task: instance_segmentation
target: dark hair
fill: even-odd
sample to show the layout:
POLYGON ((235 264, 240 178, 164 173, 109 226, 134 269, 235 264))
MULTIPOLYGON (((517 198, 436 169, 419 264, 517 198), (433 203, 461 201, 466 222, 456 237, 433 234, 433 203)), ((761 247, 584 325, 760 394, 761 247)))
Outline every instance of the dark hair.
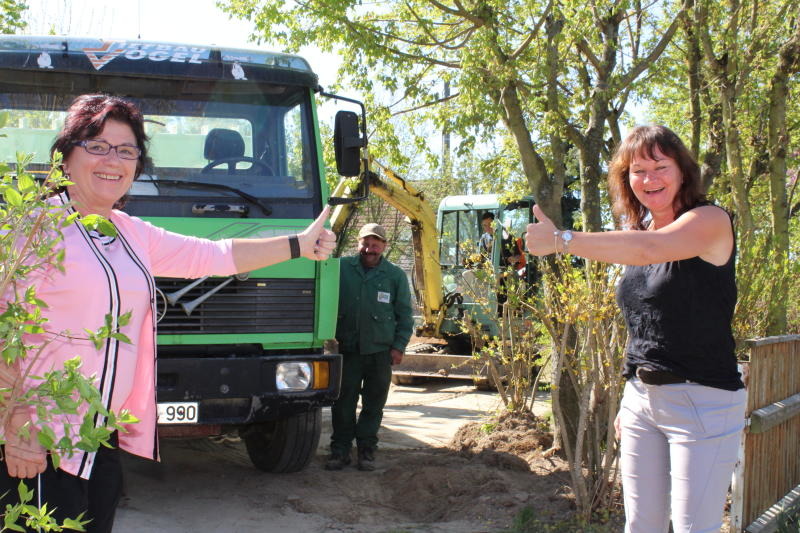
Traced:
POLYGON ((481 220, 482 221, 487 219, 491 219, 493 220, 495 219, 495 215, 491 212, 487 211, 482 215, 481 220))
MULTIPOLYGON (((74 143, 80 141, 96 137, 102 130, 108 120, 116 120, 127 124, 131 129, 136 139, 136 143, 141 151, 141 155, 137 161, 134 178, 138 178, 142 172, 147 158, 147 137, 144 130, 144 121, 142 113, 135 104, 122 98, 103 94, 89 94, 78 96, 69 107, 63 128, 57 136, 51 148, 51 157, 54 152, 59 151, 63 157, 62 161, 67 159, 76 147, 74 143)), ((120 208, 125 204, 126 196, 115 202, 114 208, 120 208)))
POLYGON ((682 174, 682 181, 673 205, 677 217, 706 201, 702 189, 700 168, 694 157, 676 134, 662 124, 635 127, 620 144, 617 148, 609 166, 608 185, 612 201, 612 210, 621 225, 640 230, 645 229, 644 222, 648 212, 635 196, 629 182, 629 171, 631 160, 637 155, 655 160, 654 152, 656 147, 665 155, 675 160, 682 174))

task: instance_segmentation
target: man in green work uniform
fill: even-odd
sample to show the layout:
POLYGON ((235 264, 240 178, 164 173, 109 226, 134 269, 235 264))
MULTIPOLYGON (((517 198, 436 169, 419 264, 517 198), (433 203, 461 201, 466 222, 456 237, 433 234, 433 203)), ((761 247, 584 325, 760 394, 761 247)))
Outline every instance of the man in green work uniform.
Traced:
POLYGON ((337 331, 336 335, 343 358, 341 389, 339 398, 332 407, 333 434, 331 440, 331 455, 325 466, 327 470, 339 470, 350 463, 350 455, 353 439, 357 440, 358 468, 362 470, 374 470, 374 456, 378 441, 378 433, 391 381, 391 365, 400 363, 412 331, 413 322, 408 281, 404 272, 382 256, 387 244, 385 229, 377 224, 371 223, 363 226, 359 233, 359 253, 355 256, 345 257, 340 260, 340 294, 337 331), (357 420, 355 412, 360 394, 362 407, 357 420))

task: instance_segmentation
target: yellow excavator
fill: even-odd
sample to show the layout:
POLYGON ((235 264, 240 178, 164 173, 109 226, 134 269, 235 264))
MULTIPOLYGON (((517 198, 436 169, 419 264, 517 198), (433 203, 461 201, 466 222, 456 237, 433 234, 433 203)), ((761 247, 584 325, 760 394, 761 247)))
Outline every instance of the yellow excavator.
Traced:
MULTIPOLYGON (((409 346, 402 363, 393 368, 395 380, 402 382, 421 376, 430 377, 434 376, 482 381, 487 377, 484 365, 472 357, 469 336, 464 331, 463 324, 466 316, 479 334, 498 335, 497 315, 486 312, 487 305, 478 305, 471 296, 482 290, 489 302, 497 302, 493 284, 478 282, 471 265, 473 256, 478 252, 491 261, 497 272, 510 264, 524 272, 526 257, 520 239, 529 220, 532 198, 502 204, 498 195, 479 195, 451 196, 443 198, 437 213, 421 192, 395 172, 374 160, 364 159, 360 177, 341 180, 332 193, 337 198, 365 198, 367 194, 375 195, 405 215, 411 226, 414 255, 413 288, 421 313, 417 321, 416 337, 409 346), (502 239, 486 239, 486 229, 493 234, 503 235, 502 239), (510 247, 516 249, 516 253, 508 251, 510 247)), ((355 203, 335 206, 331 219, 332 229, 340 235, 354 215, 355 203)))

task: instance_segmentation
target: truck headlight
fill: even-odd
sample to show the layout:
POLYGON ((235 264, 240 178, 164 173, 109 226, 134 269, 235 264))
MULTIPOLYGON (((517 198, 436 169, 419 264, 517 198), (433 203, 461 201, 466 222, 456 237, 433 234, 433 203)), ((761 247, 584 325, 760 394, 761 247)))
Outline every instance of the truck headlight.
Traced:
POLYGON ((312 368, 310 363, 304 362, 286 362, 277 364, 276 375, 276 386, 279 391, 299 391, 308 389, 312 381, 312 368))

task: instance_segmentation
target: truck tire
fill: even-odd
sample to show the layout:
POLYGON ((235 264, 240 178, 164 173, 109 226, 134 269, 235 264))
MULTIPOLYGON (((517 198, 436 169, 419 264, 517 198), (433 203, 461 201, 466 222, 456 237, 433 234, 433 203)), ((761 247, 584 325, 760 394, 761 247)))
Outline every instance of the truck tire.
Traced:
POLYGON ((288 473, 300 471, 306 467, 314 456, 320 439, 322 423, 321 408, 315 408, 309 411, 271 422, 254 424, 244 428, 241 434, 251 461, 260 470, 273 473, 288 473))

